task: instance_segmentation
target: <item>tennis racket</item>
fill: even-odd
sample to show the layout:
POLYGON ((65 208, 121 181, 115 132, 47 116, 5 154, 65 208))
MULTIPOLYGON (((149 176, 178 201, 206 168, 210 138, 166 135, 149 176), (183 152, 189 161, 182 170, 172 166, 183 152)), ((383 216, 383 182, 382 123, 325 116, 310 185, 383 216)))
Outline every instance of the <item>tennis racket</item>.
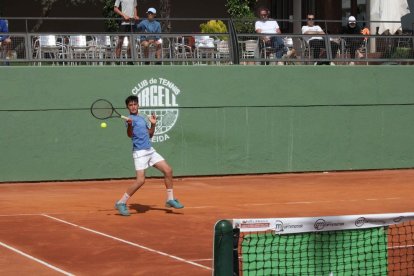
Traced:
POLYGON ((104 99, 99 99, 92 103, 90 110, 92 115, 96 118, 100 120, 103 120, 111 118, 121 118, 125 120, 129 120, 129 118, 120 114, 120 113, 116 111, 116 110, 110 102, 104 99))

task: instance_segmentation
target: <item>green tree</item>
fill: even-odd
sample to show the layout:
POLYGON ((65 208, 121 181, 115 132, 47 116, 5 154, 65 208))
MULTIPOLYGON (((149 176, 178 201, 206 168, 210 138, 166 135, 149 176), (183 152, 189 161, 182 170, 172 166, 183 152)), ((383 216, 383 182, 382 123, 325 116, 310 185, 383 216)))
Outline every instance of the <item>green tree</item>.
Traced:
POLYGON ((227 5, 226 3, 227 10, 231 17, 235 22, 235 27, 237 32, 242 33, 250 33, 254 32, 254 22, 255 16, 253 10, 254 5, 257 0, 227 0, 227 5))
MULTIPOLYGON (((226 25, 220 20, 211 20, 207 22, 200 24, 200 28, 202 33, 228 33, 226 25)), ((229 38, 226 36, 219 36, 217 37, 221 40, 226 40, 229 38)))
POLYGON ((120 22, 113 18, 115 18, 119 17, 114 11, 114 6, 115 0, 103 0, 103 17, 107 18, 107 20, 105 20, 105 30, 108 32, 115 32, 119 30, 119 23, 120 22))
POLYGON ((171 1, 169 0, 160 0, 160 17, 165 19, 165 21, 161 21, 162 31, 165 32, 170 32, 172 28, 171 23, 171 21, 167 20, 170 18, 171 12, 171 1))

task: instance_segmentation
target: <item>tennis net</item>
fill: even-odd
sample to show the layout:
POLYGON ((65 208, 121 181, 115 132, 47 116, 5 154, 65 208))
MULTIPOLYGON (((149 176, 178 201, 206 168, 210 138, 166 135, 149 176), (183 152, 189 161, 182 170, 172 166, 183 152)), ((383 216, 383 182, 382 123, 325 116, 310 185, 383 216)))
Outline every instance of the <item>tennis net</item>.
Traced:
MULTIPOLYGON (((233 275, 346 275, 414 275, 414 213, 400 213, 395 214, 361 215, 299 218, 242 219, 234 219, 230 221, 232 231, 231 236, 233 246, 231 255, 232 260, 216 262, 215 259, 215 271, 220 272, 216 264, 233 266, 233 275)), ((220 242, 215 242, 215 247, 220 246, 220 242)), ((215 250, 215 258, 219 249, 215 250)))

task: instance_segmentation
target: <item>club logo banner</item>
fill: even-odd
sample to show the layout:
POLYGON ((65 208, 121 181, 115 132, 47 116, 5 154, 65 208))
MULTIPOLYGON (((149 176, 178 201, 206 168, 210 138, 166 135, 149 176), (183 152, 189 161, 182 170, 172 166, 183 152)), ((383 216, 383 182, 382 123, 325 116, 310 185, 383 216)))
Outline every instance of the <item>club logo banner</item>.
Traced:
POLYGON ((146 117, 155 114, 157 118, 157 122, 155 132, 151 142, 163 142, 171 138, 168 133, 173 128, 177 121, 179 116, 179 105, 177 99, 181 92, 181 91, 173 82, 161 77, 146 79, 139 82, 136 86, 132 88, 131 93, 139 98, 140 114, 146 117))

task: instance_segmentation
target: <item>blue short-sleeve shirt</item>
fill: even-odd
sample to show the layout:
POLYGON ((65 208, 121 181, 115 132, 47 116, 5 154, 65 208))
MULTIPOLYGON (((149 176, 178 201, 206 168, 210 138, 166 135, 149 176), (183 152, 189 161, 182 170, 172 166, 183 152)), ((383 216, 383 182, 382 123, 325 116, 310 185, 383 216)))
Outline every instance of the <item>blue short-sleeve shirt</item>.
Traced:
POLYGON ((143 116, 137 115, 129 115, 129 119, 130 118, 133 120, 132 125, 133 129, 132 138, 133 149, 134 151, 141 150, 147 150, 151 148, 152 147, 149 135, 148 129, 148 125, 146 120, 143 116))
MULTIPOLYGON (((154 20, 152 21, 150 21, 146 19, 144 19, 136 26, 138 30, 147 33, 161 33, 161 26, 159 22, 154 20)), ((154 35, 152 36, 141 36, 141 40, 156 40, 160 39, 160 36, 158 35, 154 35)))

